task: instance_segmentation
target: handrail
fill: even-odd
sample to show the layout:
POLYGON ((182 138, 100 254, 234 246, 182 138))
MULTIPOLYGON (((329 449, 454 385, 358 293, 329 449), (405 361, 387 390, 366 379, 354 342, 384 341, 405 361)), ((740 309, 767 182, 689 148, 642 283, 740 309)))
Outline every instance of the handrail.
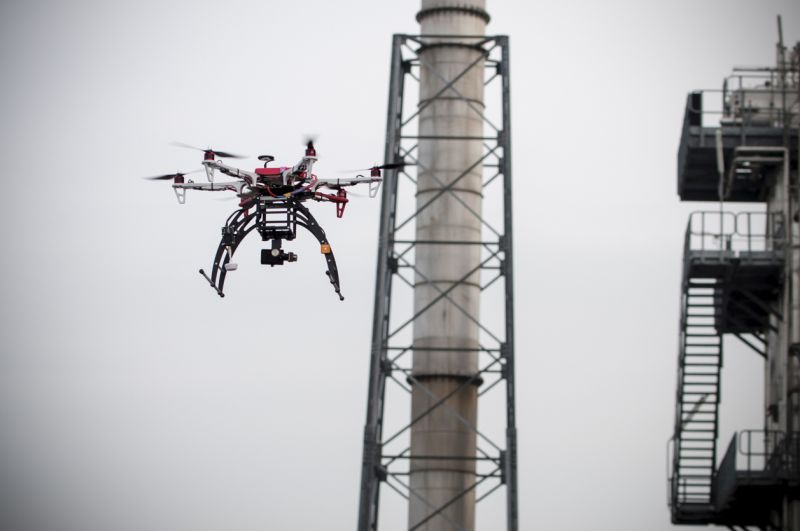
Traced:
POLYGON ((800 472, 800 432, 792 432, 788 433, 778 430, 743 430, 734 435, 734 439, 739 439, 738 451, 737 474, 751 474, 755 473, 782 476, 786 475, 795 476, 800 472))
POLYGON ((684 240, 684 255, 691 251, 728 251, 732 253, 780 251, 784 244, 783 214, 779 212, 765 212, 695 211, 690 214, 684 240))
MULTIPOLYGON (((782 81, 781 68, 766 68, 764 69, 738 69, 724 79, 722 89, 704 89, 693 91, 687 101, 684 128, 686 128, 689 116, 694 114, 696 123, 691 125, 707 126, 717 126, 711 121, 703 118, 718 117, 721 126, 731 125, 744 127, 767 127, 782 128, 788 118, 790 125, 797 125, 798 117, 797 109, 800 104, 797 94, 797 87, 791 80, 784 85, 782 81), (707 108, 708 99, 705 95, 721 95, 719 107, 707 108)), ((744 130, 742 134, 746 137, 744 130)))

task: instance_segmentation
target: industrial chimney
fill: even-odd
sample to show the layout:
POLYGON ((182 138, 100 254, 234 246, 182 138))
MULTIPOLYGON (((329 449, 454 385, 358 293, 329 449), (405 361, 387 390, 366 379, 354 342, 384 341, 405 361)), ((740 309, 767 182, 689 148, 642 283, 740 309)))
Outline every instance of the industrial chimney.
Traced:
POLYGON ((484 0, 422 0, 422 7, 417 16, 424 44, 420 52, 419 143, 417 207, 422 209, 416 221, 416 273, 414 293, 415 313, 434 303, 424 318, 415 321, 413 333, 413 376, 418 383, 412 390, 412 420, 424 416, 411 427, 410 488, 416 495, 409 499, 409 529, 425 522, 419 529, 429 531, 459 528, 469 531, 475 528, 475 492, 465 492, 475 480, 476 434, 468 425, 477 426, 478 360, 479 326, 470 316, 479 316, 480 270, 468 275, 480 262, 480 246, 463 243, 481 241, 481 221, 468 210, 480 213, 482 205, 482 141, 484 122, 478 111, 483 111, 484 83, 482 51, 474 46, 475 39, 454 40, 453 36, 483 36, 489 19, 484 0), (429 518, 433 508, 443 507, 443 518, 429 518), (441 397, 447 397, 446 407, 435 407, 441 397), (446 290, 450 301, 441 299, 440 294, 446 290), (461 74, 455 83, 444 88, 461 74))

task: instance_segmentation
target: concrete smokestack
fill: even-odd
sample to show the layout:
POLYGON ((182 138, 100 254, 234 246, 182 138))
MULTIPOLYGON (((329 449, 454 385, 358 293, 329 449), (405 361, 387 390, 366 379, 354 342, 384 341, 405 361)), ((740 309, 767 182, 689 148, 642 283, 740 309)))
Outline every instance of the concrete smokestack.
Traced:
MULTIPOLYGON (((447 91, 425 107, 419 116, 419 152, 417 204, 420 208, 455 181, 451 191, 439 197, 417 216, 416 237, 418 243, 416 251, 415 313, 426 307, 445 290, 454 303, 444 300, 435 303, 414 325, 413 375, 418 382, 412 389, 412 419, 423 417, 411 427, 411 449, 409 526, 428 531, 455 529, 454 523, 467 531, 473 531, 475 524, 475 490, 464 493, 475 481, 476 434, 469 426, 477 426, 477 380, 466 384, 478 371, 479 327, 470 317, 479 318, 480 276, 478 271, 468 275, 480 262, 480 246, 462 243, 481 241, 481 222, 459 200, 476 212, 481 213, 482 166, 479 162, 484 153, 482 141, 463 138, 483 136, 483 120, 471 106, 483 109, 484 67, 480 51, 463 45, 476 43, 474 39, 433 39, 426 39, 431 45, 420 51, 420 106, 424 105, 473 63, 478 62, 447 91), (447 403, 424 415, 440 399, 448 396, 447 403), (447 504, 440 516, 430 517, 431 512, 447 504)), ((485 10, 485 0, 422 0, 422 7, 417 15, 422 35, 475 36, 484 35, 489 16, 485 10)))

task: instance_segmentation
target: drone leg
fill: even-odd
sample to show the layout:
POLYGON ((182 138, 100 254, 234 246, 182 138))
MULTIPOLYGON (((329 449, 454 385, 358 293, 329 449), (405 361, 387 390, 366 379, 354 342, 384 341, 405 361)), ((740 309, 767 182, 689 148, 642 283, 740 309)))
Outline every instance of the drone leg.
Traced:
POLYGON ((239 209, 230 216, 222 230, 222 237, 214 258, 211 275, 206 274, 204 270, 200 270, 201 275, 205 278, 220 297, 224 297, 223 289, 227 272, 236 269, 235 264, 229 268, 230 260, 239 244, 255 227, 253 220, 255 213, 245 213, 244 209, 239 209))
POLYGON ((334 256, 324 231, 306 207, 299 203, 295 203, 295 207, 302 215, 297 222, 303 226, 317 238, 320 244, 322 253, 324 254, 328 268, 325 273, 333 287, 340 300, 345 300, 340 290, 338 270, 334 256))
POLYGON ((224 293, 221 289, 217 287, 210 277, 207 275, 203 269, 199 269, 199 273, 208 281, 212 288, 214 288, 220 297, 224 297, 224 293))
POLYGON ((185 204, 186 189, 184 188, 185 189, 174 188, 174 191, 176 195, 177 200, 179 204, 185 204))

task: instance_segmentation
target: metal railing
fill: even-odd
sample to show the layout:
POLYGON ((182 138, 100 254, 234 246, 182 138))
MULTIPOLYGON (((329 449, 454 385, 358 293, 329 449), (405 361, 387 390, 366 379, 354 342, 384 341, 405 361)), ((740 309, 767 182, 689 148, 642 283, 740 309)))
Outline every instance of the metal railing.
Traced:
POLYGON ((743 430, 733 436, 724 457, 720 463, 715 480, 715 505, 722 508, 736 491, 737 485, 743 481, 754 481, 765 485, 790 482, 798 482, 800 478, 800 432, 787 432, 770 430, 743 430))
POLYGON ((692 92, 687 102, 684 126, 717 127, 715 126, 768 127, 782 128, 785 124, 796 128, 800 120, 800 99, 798 99, 798 80, 800 73, 796 68, 768 68, 737 68, 725 78, 721 89, 705 89, 692 92))
POLYGON ((724 252, 733 257, 738 255, 743 258, 749 256, 742 253, 773 252, 782 250, 785 232, 782 213, 753 212, 696 211, 690 214, 685 235, 684 255, 688 256, 690 252, 699 253, 702 258, 704 251, 724 252))
POLYGON ((729 472, 735 472, 738 477, 756 476, 765 477, 774 477, 778 479, 800 479, 800 432, 787 432, 774 430, 743 430, 733 436, 719 468, 719 476, 729 472))
POLYGON ((675 436, 668 440, 667 457, 667 504, 674 512, 681 506, 688 504, 708 504, 712 486, 710 483, 703 483, 697 480, 701 477, 697 475, 689 476, 677 472, 678 468, 677 464, 678 456, 678 438, 675 436))

